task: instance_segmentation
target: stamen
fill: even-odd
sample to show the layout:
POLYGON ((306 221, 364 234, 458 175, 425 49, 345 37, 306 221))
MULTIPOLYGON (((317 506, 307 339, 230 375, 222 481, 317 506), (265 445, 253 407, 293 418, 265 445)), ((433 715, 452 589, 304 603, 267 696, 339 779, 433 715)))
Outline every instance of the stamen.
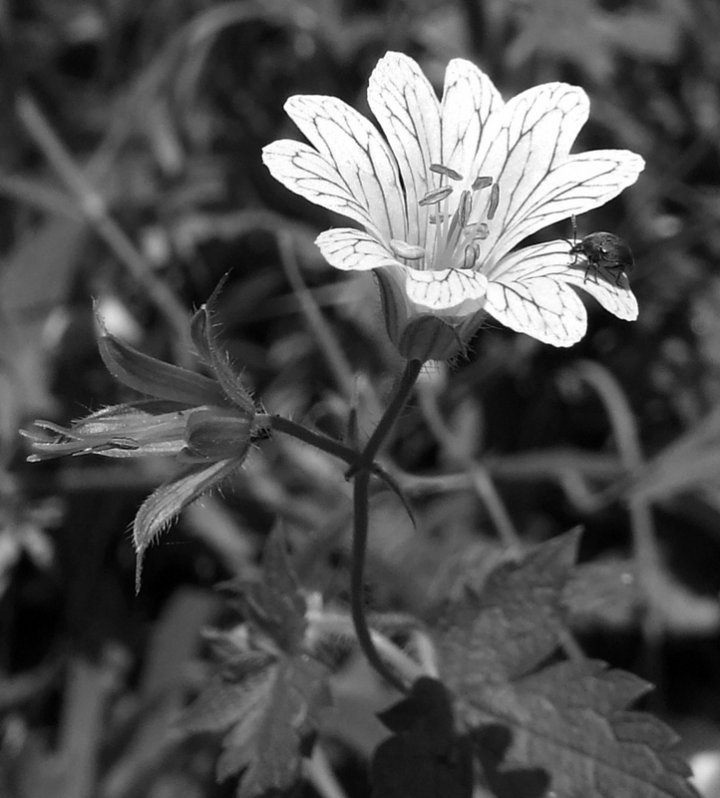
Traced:
POLYGON ((472 269, 480 256, 480 247, 476 244, 470 244, 465 247, 462 268, 467 269, 472 269))
POLYGON ((444 186, 430 191, 421 199, 419 201, 419 206, 426 206, 434 204, 437 204, 448 197, 453 191, 452 187, 448 186, 444 186))
POLYGON ((429 214, 428 220, 430 224, 436 224, 444 222, 445 218, 445 215, 441 213, 442 214, 429 214))
POLYGON ((496 183, 492 185, 487 213, 486 215, 488 220, 493 220, 499 204, 499 198, 500 194, 499 185, 496 183))
POLYGON ((395 255, 402 258, 410 260, 417 260, 422 259, 425 255, 425 248, 416 245, 412 245, 404 241, 396 239, 390 239, 390 247, 395 255))
POLYGON ((472 197, 470 191, 462 191, 458 212, 458 220, 461 228, 465 228, 467 221, 470 216, 472 209, 472 197))
POLYGON ((484 240, 489 236, 489 227, 486 223, 482 222, 477 225, 475 233, 473 239, 484 240))
POLYGON ((432 172, 442 175, 452 180, 459 181, 463 179, 463 176, 456 171, 451 168, 441 164, 431 164, 429 168, 432 172))
POLYGON ((493 181, 492 177, 486 176, 478 176, 473 182, 471 187, 473 191, 475 191, 486 188, 492 185, 493 181))

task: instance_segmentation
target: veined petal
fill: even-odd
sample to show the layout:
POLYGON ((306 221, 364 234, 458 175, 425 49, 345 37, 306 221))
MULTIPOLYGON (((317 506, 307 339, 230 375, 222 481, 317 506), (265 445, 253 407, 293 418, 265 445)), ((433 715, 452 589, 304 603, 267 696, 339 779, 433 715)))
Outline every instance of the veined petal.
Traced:
POLYGON ((384 240, 395 238, 407 240, 405 200, 399 177, 396 160, 388 145, 375 127, 361 114, 338 98, 319 95, 295 95, 286 101, 285 110, 309 141, 342 178, 350 194, 366 207, 368 213, 384 240))
POLYGON ((334 267, 343 270, 357 270, 362 271, 394 265, 399 267, 403 266, 378 240, 368 233, 350 228, 336 228, 321 233, 315 241, 325 259, 334 267))
POLYGON ((297 194, 320 206, 349 218, 381 237, 382 233, 371 217, 368 204, 362 196, 355 197, 344 179, 335 166, 313 148, 304 143, 291 140, 278 140, 264 147, 262 153, 262 160, 275 179, 297 194))
POLYGON ((569 346, 582 338, 587 328, 587 315, 584 305, 573 288, 580 288, 594 296, 605 309, 622 319, 631 320, 637 317, 637 302, 629 288, 627 278, 623 275, 616 286, 617 273, 601 269, 597 279, 594 273, 586 275, 586 267, 582 264, 573 267, 568 242, 557 240, 528 247, 514 252, 503 259, 502 273, 490 280, 486 310, 495 318, 515 331, 526 333, 541 341, 559 346, 569 346))
POLYGON ((499 133, 503 120, 504 102, 490 78, 469 61, 462 59, 455 59, 449 62, 446 72, 442 102, 442 151, 441 162, 464 176, 463 188, 468 188, 479 174, 483 159, 491 143, 499 133))
POLYGON ((405 188, 409 229, 402 238, 425 247, 428 208, 419 206, 418 202, 434 185, 429 165, 441 162, 441 131, 439 103, 434 89, 414 60, 401 53, 389 52, 378 63, 370 77, 367 94, 369 106, 380 124, 398 161, 405 188))
POLYGON ((574 256, 569 253, 570 243, 564 240, 554 240, 535 247, 544 253, 544 257, 555 258, 555 263, 570 264, 558 279, 579 288, 593 296, 603 308, 620 319, 633 322, 638 316, 638 305, 636 297, 631 290, 628 278, 625 274, 603 267, 593 267, 588 271, 585 264, 581 262, 574 266, 572 264, 574 256))
POLYGON ((463 315, 480 310, 483 306, 488 287, 488 281, 480 272, 467 269, 448 268, 439 270, 423 271, 405 266, 406 280, 405 288, 408 298, 415 304, 431 310, 457 311, 463 315))
POLYGON ((524 202, 513 214, 495 247, 493 255, 499 257, 531 234, 553 223, 601 206, 616 196, 636 181, 645 164, 640 155, 624 150, 604 150, 587 152, 571 156, 548 173, 526 197, 524 202))
MULTIPOLYGON (((549 83, 525 91, 506 104, 503 114, 503 123, 495 136, 483 136, 483 145, 488 146, 488 151, 480 153, 479 171, 493 178, 500 188, 499 201, 486 246, 493 250, 498 238, 502 236, 502 252, 508 251, 505 230, 524 217, 524 210, 528 199, 553 169, 566 160, 570 147, 588 116, 589 102, 584 91, 578 87, 562 83, 549 83)), ((482 206, 477 207, 482 214, 482 206)))
POLYGON ((541 244, 538 252, 534 246, 508 255, 508 267, 499 278, 491 280, 488 290, 487 312, 513 331, 525 333, 543 342, 558 346, 570 346, 583 338, 587 328, 587 314, 584 305, 574 290, 558 277, 568 268, 559 266, 556 255, 544 252, 541 244))

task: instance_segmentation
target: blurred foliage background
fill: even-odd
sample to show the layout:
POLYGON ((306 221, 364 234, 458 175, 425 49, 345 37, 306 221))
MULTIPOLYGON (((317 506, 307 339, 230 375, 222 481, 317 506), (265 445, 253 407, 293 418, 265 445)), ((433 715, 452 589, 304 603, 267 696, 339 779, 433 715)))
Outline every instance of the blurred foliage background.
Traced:
MULTIPOLYGON (((618 321, 591 303, 587 338, 570 350, 554 349, 491 324, 479 332, 469 357, 429 374, 398 430, 388 461, 417 509, 415 531, 395 497, 380 490, 374 501, 368 599, 373 607, 422 614, 432 599, 458 590, 463 579, 481 580, 505 544, 534 543, 583 524, 582 565, 569 601, 586 651, 656 683, 646 707, 668 718, 684 737, 688 755, 720 749, 720 478, 720 7, 712 0, 304 0, 216 3, 209 0, 25 0, 1 3, 0 266, 0 794, 12 796, 223 796, 235 787, 214 784, 215 740, 172 741, 166 725, 208 672, 198 632, 223 612, 212 585, 233 576, 253 576, 263 541, 277 520, 284 521, 304 584, 345 601, 351 514, 348 485, 334 461, 285 439, 266 440, 225 490, 194 505, 146 558, 143 591, 133 596, 133 553, 127 530, 140 500, 172 473, 173 463, 71 459, 31 465, 18 430, 38 416, 62 423, 128 397, 103 368, 95 346, 94 304, 111 331, 149 354, 192 365, 184 321, 231 269, 221 300, 224 341, 264 407, 342 436, 349 407, 358 406, 361 433, 368 434, 399 365, 385 335, 371 276, 340 275, 322 261, 312 239, 338 220, 276 184, 260 162, 260 147, 277 138, 298 136, 281 107, 291 93, 335 94, 368 114, 364 87, 376 60, 390 48, 414 56, 438 88, 450 57, 468 57, 489 73, 506 97, 540 82, 562 80, 582 85, 591 97, 591 115, 577 148, 627 148, 642 154, 648 165, 636 186, 578 223, 580 235, 607 229, 629 241, 637 262, 631 280, 642 310, 637 324, 618 321)), ((380 734, 357 707, 368 700, 367 676, 357 662, 336 680, 342 708, 329 726, 335 764, 350 795, 366 795, 365 760, 380 734)), ((570 222, 542 236, 570 237, 570 222)))

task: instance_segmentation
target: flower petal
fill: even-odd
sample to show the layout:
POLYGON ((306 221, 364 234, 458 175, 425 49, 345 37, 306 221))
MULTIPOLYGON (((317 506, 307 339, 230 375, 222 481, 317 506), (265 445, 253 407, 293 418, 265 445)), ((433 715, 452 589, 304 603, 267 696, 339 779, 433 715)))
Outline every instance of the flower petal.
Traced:
POLYGON ((393 257, 377 239, 365 232, 350 228, 336 228, 321 233, 315 241, 325 259, 334 267, 343 270, 355 270, 362 271, 394 265, 401 266, 397 259, 393 257))
POLYGON ((580 288, 594 296, 605 309, 624 320, 634 320, 637 316, 637 302, 629 287, 627 277, 622 275, 617 285, 617 273, 602 268, 597 275, 588 273, 584 264, 573 265, 573 257, 569 251, 570 245, 567 241, 557 240, 525 248, 512 253, 503 260, 502 275, 490 280, 486 310, 496 319, 512 329, 557 346, 568 346, 580 340, 586 331, 587 316, 583 303, 573 288, 580 288))
POLYGON ((361 114, 338 98, 318 95, 295 95, 286 101, 285 110, 309 141, 340 176, 348 192, 363 205, 385 241, 393 238, 406 239, 405 200, 394 155, 376 128, 361 114))
POLYGON ((460 173, 465 179, 462 188, 468 188, 476 178, 488 148, 499 132, 503 119, 504 102, 489 77, 468 60, 454 59, 447 65, 442 102, 442 163, 460 173))
POLYGON ((563 163, 552 169, 526 198, 509 219, 494 253, 497 257, 536 231, 556 222, 601 206, 616 196, 628 186, 633 184, 644 167, 644 160, 637 154, 622 150, 593 151, 571 156, 563 163))
POLYGON ((439 102, 432 86, 413 59, 401 53, 389 52, 378 63, 370 77, 367 94, 369 106, 380 124, 398 162, 405 189, 409 228, 403 239, 424 246, 427 227, 428 208, 419 206, 418 202, 434 185, 430 164, 441 162, 441 132, 439 102))
POLYGON ((569 253, 570 243, 564 240, 556 240, 541 245, 550 254, 562 263, 570 262, 571 266, 562 276, 563 281, 579 288, 593 296, 603 308, 620 319, 633 322, 638 316, 638 302, 631 290, 627 274, 600 267, 592 267, 589 271, 582 261, 573 267, 574 256, 569 253))
POLYGON ((380 236, 381 232, 375 225, 369 211, 367 202, 353 195, 347 184, 334 165, 329 162, 313 148, 304 143, 290 140, 278 140, 264 147, 262 153, 262 160, 273 176, 290 190, 316 204, 353 220, 380 236))
POLYGON ((558 346, 570 346, 583 338, 587 328, 587 312, 576 292, 559 277, 568 270, 566 266, 558 267, 557 253, 544 251, 545 244, 517 251, 507 257, 508 265, 499 278, 491 280, 488 288, 486 309, 489 314, 513 331, 525 333, 542 342, 558 346))
POLYGON ((474 270, 449 268, 439 270, 423 271, 403 266, 406 274, 405 290, 408 297, 415 304, 431 310, 440 310, 453 311, 453 315, 463 315, 481 310, 488 288, 488 281, 481 273, 474 270))
MULTIPOLYGON (((508 229, 525 217, 528 200, 557 165, 565 163, 570 147, 589 114, 589 100, 581 88, 562 83, 548 83, 522 92, 506 104, 503 114, 503 123, 497 135, 483 137, 489 148, 482 158, 481 171, 494 179, 501 189, 488 244, 493 247, 499 237, 503 238, 499 255, 507 251, 519 240, 508 235, 508 229)), ((545 224, 544 220, 535 229, 545 224)))

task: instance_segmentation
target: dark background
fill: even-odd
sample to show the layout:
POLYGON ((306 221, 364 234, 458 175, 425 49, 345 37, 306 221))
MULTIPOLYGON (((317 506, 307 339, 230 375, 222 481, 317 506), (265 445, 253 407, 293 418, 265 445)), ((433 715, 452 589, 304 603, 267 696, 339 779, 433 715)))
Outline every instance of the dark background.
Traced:
MULTIPOLYGON (((214 740, 167 744, 167 721, 204 676, 198 632, 221 612, 212 585, 231 576, 255 574, 261 543, 279 518, 294 539, 306 584, 344 600, 350 516, 348 488, 336 464, 311 450, 270 440, 222 492, 195 504, 147 556, 142 592, 133 597, 134 558, 128 528, 142 498, 172 474, 173 463, 85 458, 26 464, 28 446, 16 433, 39 417, 62 423, 130 397, 104 370, 95 346, 93 298, 110 329, 149 355, 187 363, 194 361, 147 285, 164 283, 188 313, 205 301, 224 272, 233 269, 221 300, 224 340, 258 400, 271 409, 341 436, 348 403, 291 286, 292 264, 278 246, 278 234, 289 234, 300 271, 357 380, 358 396, 387 395, 399 363, 384 335, 378 300, 370 276, 342 275, 325 265, 311 241, 337 220, 274 182, 259 159, 263 144, 297 134, 281 106, 294 93, 334 94, 368 114, 364 90, 374 63, 390 48, 414 56, 437 87, 450 57, 468 57, 489 73, 505 97, 544 81, 563 80, 584 86, 591 99, 591 116, 576 149, 628 148, 648 162, 637 184, 611 203, 577 220, 580 234, 609 229, 631 244, 637 265, 630 279, 641 308, 637 323, 619 322, 588 300, 589 334, 573 349, 553 349, 494 325, 480 331, 467 358, 429 374, 426 391, 448 425, 470 442, 465 453, 442 444, 418 401, 408 408, 391 451, 399 468, 412 474, 463 473, 462 457, 474 457, 493 479, 491 500, 467 488, 450 492, 413 489, 419 531, 387 494, 376 501, 369 575, 374 606, 421 614, 430 597, 450 593, 470 567, 483 572, 497 555, 497 497, 523 542, 537 542, 583 523, 582 577, 572 598, 579 637, 590 653, 651 680, 659 688, 645 702, 683 734, 687 753, 719 747, 720 426, 720 8, 714 0, 500 2, 488 0, 246 2, 25 0, 0 5, 2 36, 0 170, 0 793, 23 796, 203 796, 232 794, 234 785, 213 786, 214 740), (638 548, 637 506, 648 509, 659 563, 638 548), (622 424, 636 426, 645 462, 632 462, 622 424), (93 215, 93 191, 103 199, 113 224, 93 215)), ((377 739, 354 729, 336 732, 336 764, 351 795, 364 795, 364 759, 377 739)), ((361 432, 372 430, 372 411, 361 408, 361 432)), ((570 237, 570 222, 547 233, 570 237)))

